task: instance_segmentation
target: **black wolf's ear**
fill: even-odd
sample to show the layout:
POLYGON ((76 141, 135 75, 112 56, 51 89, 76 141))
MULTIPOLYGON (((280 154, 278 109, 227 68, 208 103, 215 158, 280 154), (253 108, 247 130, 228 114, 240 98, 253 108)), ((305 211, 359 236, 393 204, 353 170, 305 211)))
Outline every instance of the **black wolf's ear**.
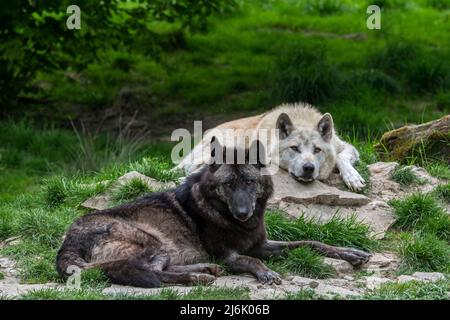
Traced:
POLYGON ((276 123, 276 127, 279 131, 279 137, 280 139, 284 139, 290 135, 294 129, 294 127, 291 120, 287 114, 285 113, 281 113, 278 118, 276 123))
POLYGON ((265 167, 267 163, 266 162, 266 154, 264 145, 258 140, 254 141, 253 141, 248 151, 248 159, 250 164, 255 164, 259 167, 265 167))
POLYGON ((331 114, 327 113, 323 115, 323 116, 320 120, 317 125, 317 129, 318 131, 321 135, 324 140, 324 141, 328 142, 331 140, 333 132, 333 120, 331 114))
POLYGON ((211 138, 210 145, 210 152, 211 160, 209 164, 210 164, 210 168, 214 169, 217 165, 225 163, 223 162, 223 158, 226 151, 224 146, 221 145, 218 139, 214 136, 211 138))

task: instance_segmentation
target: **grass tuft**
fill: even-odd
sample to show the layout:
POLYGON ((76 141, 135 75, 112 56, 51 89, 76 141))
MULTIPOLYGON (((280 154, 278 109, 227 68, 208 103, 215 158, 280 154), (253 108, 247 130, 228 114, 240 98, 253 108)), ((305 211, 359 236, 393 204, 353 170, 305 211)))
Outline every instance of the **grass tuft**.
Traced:
POLYGON ((287 256, 274 258, 267 263, 270 268, 282 274, 287 274, 289 273, 307 277, 318 278, 326 278, 335 274, 332 267, 324 263, 323 257, 311 248, 303 247, 288 251, 286 255, 287 256))
POLYGON ((448 184, 442 184, 438 186, 433 190, 433 194, 440 199, 448 203, 450 203, 450 183, 446 183, 448 184))
POLYGON ((443 280, 438 282, 424 282, 412 281, 405 283, 389 283, 383 284, 377 289, 360 297, 365 300, 448 300, 448 292, 450 289, 448 281, 443 280))
POLYGON ((113 201, 117 203, 122 203, 130 201, 135 199, 148 193, 153 192, 145 182, 138 178, 134 178, 127 183, 119 188, 116 192, 113 197, 113 201))
POLYGON ((429 233, 413 232, 415 233, 403 233, 400 235, 399 252, 402 259, 402 263, 400 269, 401 272, 411 272, 415 271, 434 272, 434 271, 447 273, 450 272, 450 247, 447 242, 441 240, 434 235, 429 233))
POLYGON ((394 213, 396 216, 395 226, 403 230, 421 229, 429 219, 438 217, 443 214, 443 210, 434 196, 427 194, 415 193, 402 200, 393 200, 388 203, 394 208, 394 213))
POLYGON ((408 186, 414 183, 418 183, 418 184, 422 183, 422 182, 412 170, 411 167, 405 166, 397 166, 397 168, 392 172, 391 179, 396 182, 403 186, 408 186))
POLYGON ((344 218, 337 215, 333 216, 330 220, 322 224, 315 220, 302 215, 298 218, 294 220, 286 218, 279 212, 275 211, 270 211, 266 213, 265 220, 269 238, 275 240, 287 241, 304 240, 314 240, 323 242, 332 245, 358 248, 364 250, 373 250, 379 246, 378 242, 370 235, 370 227, 367 225, 357 220, 355 215, 348 218, 344 218))
POLYGON ((183 175, 182 172, 171 171, 171 165, 169 162, 157 157, 146 157, 141 160, 130 165, 130 169, 137 171, 145 175, 156 179, 162 181, 173 181, 177 179, 183 175))

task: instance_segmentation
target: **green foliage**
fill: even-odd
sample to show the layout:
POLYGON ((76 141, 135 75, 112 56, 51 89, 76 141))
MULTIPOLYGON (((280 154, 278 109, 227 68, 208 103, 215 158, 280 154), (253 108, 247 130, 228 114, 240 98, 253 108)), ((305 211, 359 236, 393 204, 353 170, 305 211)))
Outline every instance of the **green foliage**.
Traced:
POLYGON ((449 88, 450 84, 449 74, 450 66, 445 59, 441 52, 432 52, 426 50, 415 42, 397 40, 388 42, 386 46, 383 50, 379 50, 369 58, 369 65, 375 68, 379 68, 385 72, 405 81, 414 92, 436 92, 443 89, 449 88))
POLYGON ((272 269, 283 274, 291 273, 306 277, 319 278, 326 278, 334 275, 334 271, 332 267, 323 262, 323 257, 310 248, 305 247, 301 248, 297 248, 286 253, 286 256, 282 257, 274 258, 266 264, 272 269))
POLYGON ((134 178, 128 182, 124 185, 120 187, 114 195, 113 199, 117 203, 122 203, 130 201, 135 199, 148 193, 152 191, 149 187, 145 182, 138 178, 134 178))
POLYGON ((396 182, 403 186, 407 186, 412 184, 414 183, 418 183, 421 181, 420 180, 414 172, 412 172, 411 167, 409 167, 397 166, 393 172, 392 171, 391 179, 396 182))
POLYGON ((218 288, 197 286, 186 294, 181 294, 174 290, 170 289, 163 289, 159 294, 151 295, 134 295, 120 294, 112 296, 113 295, 105 295, 98 289, 64 290, 45 289, 32 291, 21 296, 21 299, 26 300, 111 300, 115 299, 126 300, 249 300, 249 293, 247 289, 237 288, 218 288))
POLYGON ((402 200, 393 200, 389 203, 394 209, 394 213, 396 216, 396 221, 394 226, 402 230, 424 230, 444 239, 450 240, 450 217, 443 210, 443 209, 432 194, 424 194, 416 193, 402 200))
POLYGON ((429 272, 437 271, 446 273, 450 272, 450 247, 446 241, 441 240, 432 234, 415 232, 416 233, 403 233, 401 236, 398 250, 402 258, 401 271, 406 272, 420 271, 429 272))
POLYGON ((316 300, 320 298, 315 292, 313 289, 308 289, 302 289, 294 293, 290 293, 285 296, 284 299, 289 300, 316 300))
POLYGON ((438 178, 450 180, 450 167, 445 163, 433 161, 434 162, 425 163, 425 167, 430 174, 438 178))
POLYGON ((172 171, 171 170, 172 165, 166 160, 162 159, 158 157, 146 157, 141 160, 130 165, 130 169, 135 170, 147 176, 149 176, 161 181, 173 181, 182 176, 182 172, 172 171))
POLYGON ((438 10, 443 10, 450 9, 450 4, 448 1, 444 0, 427 0, 426 2, 429 6, 434 8, 438 10))
POLYGON ((154 33, 147 25, 149 20, 172 23, 177 23, 182 30, 205 29, 208 16, 235 4, 230 0, 206 0, 151 1, 137 1, 125 3, 119 0, 108 0, 97 3, 90 1, 78 1, 77 5, 81 8, 81 30, 67 30, 66 21, 69 16, 66 11, 71 2, 54 0, 44 2, 32 1, 16 1, 4 6, 0 14, 2 43, 0 45, 0 88, 3 93, 1 102, 12 101, 23 89, 30 89, 29 85, 38 70, 46 70, 71 67, 79 69, 99 56, 99 51, 115 47, 132 48, 131 42, 144 38, 146 43, 153 43, 155 47, 161 48, 154 33))
POLYGON ((289 241, 302 240, 314 240, 323 242, 332 245, 348 247, 353 247, 368 250, 375 249, 378 245, 377 241, 370 236, 370 230, 369 226, 358 221, 355 216, 344 218, 335 215, 328 221, 322 224, 315 220, 302 215, 298 218, 294 220, 287 219, 279 212, 272 212, 268 211, 265 216, 265 220, 268 232, 268 238, 275 240, 289 241))
POLYGON ((448 300, 449 281, 445 280, 437 282, 426 282, 412 281, 404 283, 389 283, 383 284, 377 289, 372 292, 365 294, 361 299, 368 300, 448 300))
POLYGON ((276 66, 273 84, 273 95, 278 101, 287 102, 294 102, 303 101, 311 103, 316 103, 327 99, 336 97, 339 92, 339 87, 341 83, 341 76, 337 69, 326 61, 325 48, 323 45, 309 47, 302 43, 294 43, 287 47, 280 53, 276 66))
POLYGON ((438 186, 433 190, 433 194, 437 196, 439 198, 448 203, 450 203, 450 183, 446 183, 448 184, 442 184, 438 186))
POLYGON ((340 12, 343 10, 343 6, 340 0, 307 0, 304 4, 304 8, 307 13, 310 13, 322 15, 326 15, 335 14, 340 12))

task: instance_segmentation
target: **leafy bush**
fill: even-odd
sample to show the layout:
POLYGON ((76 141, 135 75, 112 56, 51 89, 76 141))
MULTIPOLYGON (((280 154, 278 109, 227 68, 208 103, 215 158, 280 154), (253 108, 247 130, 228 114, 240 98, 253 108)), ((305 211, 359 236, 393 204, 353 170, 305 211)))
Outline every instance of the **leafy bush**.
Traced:
MULTIPOLYGON (((131 3, 125 3, 119 0, 108 0, 97 2, 82 0, 76 2, 81 11, 81 30, 67 30, 66 21, 69 16, 66 12, 67 8, 71 3, 67 1, 50 0, 45 2, 39 1, 14 1, 2 6, 0 17, 2 24, 0 35, 2 39, 0 46, 0 89, 2 93, 0 102, 14 101, 18 94, 25 90, 31 91, 30 83, 38 70, 65 69, 69 67, 79 69, 98 57, 101 50, 116 47, 123 47, 130 48, 135 38, 153 34, 147 27, 148 20, 156 21, 177 22, 181 29, 200 30, 205 29, 207 17, 213 13, 218 12, 234 4, 233 0, 215 0, 139 1, 131 3)), ((147 36, 147 43, 151 40, 152 36, 147 36)))

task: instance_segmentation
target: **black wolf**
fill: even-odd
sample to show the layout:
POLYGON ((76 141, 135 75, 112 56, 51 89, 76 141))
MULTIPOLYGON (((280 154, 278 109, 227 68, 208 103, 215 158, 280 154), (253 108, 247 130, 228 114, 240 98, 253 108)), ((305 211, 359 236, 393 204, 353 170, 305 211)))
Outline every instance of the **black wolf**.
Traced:
MULTIPOLYGON (((282 254, 285 250, 303 246, 309 246, 322 252, 327 256, 346 260, 356 266, 366 262, 371 255, 360 250, 335 247, 314 241, 300 241, 288 242, 268 240, 264 220, 264 213, 267 201, 273 190, 271 176, 261 174, 262 162, 259 157, 254 165, 249 163, 249 151, 245 150, 245 164, 219 164, 218 157, 213 155, 214 162, 205 166, 202 170, 188 177, 184 183, 175 189, 165 192, 152 194, 128 204, 114 208, 90 213, 80 218, 72 224, 58 253, 56 264, 59 273, 64 279, 69 275, 67 271, 70 266, 76 266, 82 269, 100 267, 113 283, 145 287, 157 287, 164 283, 190 284, 199 283, 211 283, 222 271, 220 266, 207 262, 212 258, 223 260, 234 273, 250 273, 263 283, 281 283, 280 276, 263 264, 262 259, 282 254)), ((237 149, 227 149, 223 146, 223 156, 232 151, 236 160, 237 149)), ((251 148, 264 148, 257 140, 251 148)), ((216 144, 212 151, 218 149, 216 144)))

